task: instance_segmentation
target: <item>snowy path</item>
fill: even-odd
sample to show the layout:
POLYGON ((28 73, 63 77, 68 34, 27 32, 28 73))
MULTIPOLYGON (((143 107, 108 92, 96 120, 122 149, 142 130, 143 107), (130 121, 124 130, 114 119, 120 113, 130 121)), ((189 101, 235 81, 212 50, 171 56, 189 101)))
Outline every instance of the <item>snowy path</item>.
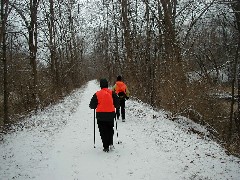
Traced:
POLYGON ((223 149, 214 142, 208 139, 206 130, 186 119, 181 120, 185 123, 173 122, 167 119, 167 113, 161 111, 157 112, 140 102, 130 100, 126 102, 126 122, 118 121, 119 140, 123 142, 116 145, 116 132, 114 138, 116 150, 106 153, 102 152, 102 145, 97 126, 96 129, 96 148, 93 148, 93 110, 89 109, 88 105, 91 97, 99 88, 95 81, 90 81, 86 87, 81 90, 75 92, 61 103, 51 107, 35 116, 30 117, 31 125, 25 126, 20 130, 4 136, 3 141, 0 141, 0 180, 15 179, 66 180, 158 180, 200 179, 233 180, 240 180, 240 159, 235 157, 226 155, 223 149), (194 134, 189 131, 190 127, 198 131, 201 135, 194 134))

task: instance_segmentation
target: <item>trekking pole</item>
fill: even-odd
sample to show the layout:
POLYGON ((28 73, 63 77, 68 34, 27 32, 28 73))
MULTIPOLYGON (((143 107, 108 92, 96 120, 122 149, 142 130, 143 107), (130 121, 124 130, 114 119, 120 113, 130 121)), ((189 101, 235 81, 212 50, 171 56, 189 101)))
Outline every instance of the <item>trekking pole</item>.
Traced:
POLYGON ((94 148, 96 148, 95 143, 95 108, 94 111, 94 148))
POLYGON ((115 117, 116 127, 117 138, 117 142, 119 145, 118 133, 117 124, 116 115, 115 117))

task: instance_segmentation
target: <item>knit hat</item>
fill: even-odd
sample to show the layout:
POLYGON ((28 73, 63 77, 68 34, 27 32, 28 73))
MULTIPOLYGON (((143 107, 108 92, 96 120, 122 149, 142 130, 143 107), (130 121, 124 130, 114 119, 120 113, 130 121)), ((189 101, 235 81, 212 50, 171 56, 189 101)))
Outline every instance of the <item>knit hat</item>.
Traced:
POLYGON ((104 79, 100 79, 100 87, 103 88, 108 88, 108 83, 107 79, 103 78, 104 79))
POLYGON ((123 78, 119 75, 118 77, 117 75, 117 81, 121 81, 122 79, 123 78))

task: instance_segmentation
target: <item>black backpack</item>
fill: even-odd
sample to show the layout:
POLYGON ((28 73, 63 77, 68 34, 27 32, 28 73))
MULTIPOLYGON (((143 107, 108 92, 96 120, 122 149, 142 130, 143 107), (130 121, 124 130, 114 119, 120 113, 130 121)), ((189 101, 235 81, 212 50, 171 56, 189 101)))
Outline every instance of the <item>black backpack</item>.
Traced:
POLYGON ((124 92, 120 92, 117 94, 120 99, 125 99, 126 98, 126 94, 124 92))

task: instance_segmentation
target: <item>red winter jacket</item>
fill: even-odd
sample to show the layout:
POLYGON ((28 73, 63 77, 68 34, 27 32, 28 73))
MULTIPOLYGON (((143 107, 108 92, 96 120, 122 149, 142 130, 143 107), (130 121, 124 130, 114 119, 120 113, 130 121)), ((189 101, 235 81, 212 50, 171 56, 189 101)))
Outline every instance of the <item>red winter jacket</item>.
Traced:
POLYGON ((114 112, 115 110, 114 104, 113 103, 112 92, 111 90, 107 88, 105 88, 101 89, 102 90, 96 92, 97 100, 98 100, 98 104, 96 110, 96 112, 114 112))
POLYGON ((115 108, 118 108, 120 105, 119 99, 115 92, 107 88, 102 88, 101 90, 96 92, 91 99, 89 106, 92 109, 96 109, 96 117, 98 121, 114 121, 115 115, 115 108))

